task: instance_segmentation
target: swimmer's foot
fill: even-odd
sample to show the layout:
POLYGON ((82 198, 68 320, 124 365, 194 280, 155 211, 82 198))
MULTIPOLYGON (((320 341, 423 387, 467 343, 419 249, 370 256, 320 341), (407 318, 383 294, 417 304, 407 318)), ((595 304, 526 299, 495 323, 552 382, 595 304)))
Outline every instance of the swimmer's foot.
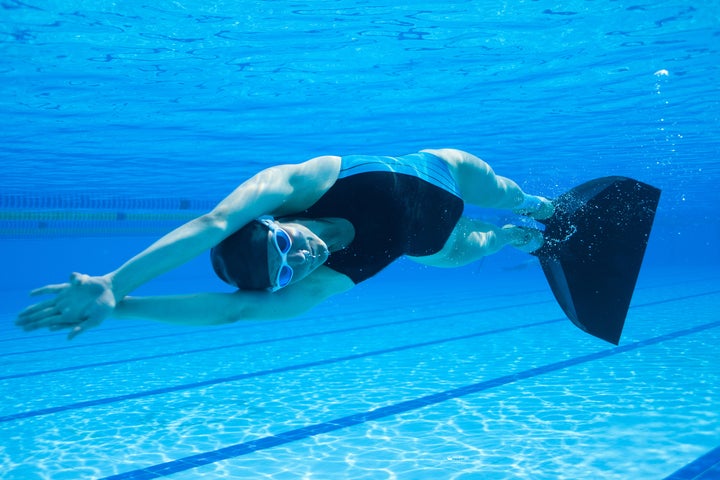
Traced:
POLYGON ((539 230, 532 228, 513 225, 506 225, 502 227, 502 231, 507 235, 508 244, 521 251, 528 253, 538 250, 544 243, 543 233, 539 230))
POLYGON ((551 201, 544 197, 525 194, 523 202, 512 210, 513 212, 520 215, 528 216, 536 220, 544 220, 550 218, 554 213, 554 206, 551 201))

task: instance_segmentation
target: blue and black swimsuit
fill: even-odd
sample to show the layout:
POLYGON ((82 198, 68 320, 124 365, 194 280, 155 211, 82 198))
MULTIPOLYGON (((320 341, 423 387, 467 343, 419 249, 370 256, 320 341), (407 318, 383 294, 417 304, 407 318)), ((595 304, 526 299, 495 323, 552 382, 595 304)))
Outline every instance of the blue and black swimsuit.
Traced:
POLYGON ((446 162, 434 155, 422 152, 399 157, 354 155, 342 157, 341 170, 337 181, 315 204, 296 216, 308 218, 334 217, 347 219, 354 226, 355 236, 348 248, 332 253, 325 265, 351 278, 356 284, 376 274, 402 255, 421 256, 433 255, 442 249, 462 214, 464 205, 446 162))

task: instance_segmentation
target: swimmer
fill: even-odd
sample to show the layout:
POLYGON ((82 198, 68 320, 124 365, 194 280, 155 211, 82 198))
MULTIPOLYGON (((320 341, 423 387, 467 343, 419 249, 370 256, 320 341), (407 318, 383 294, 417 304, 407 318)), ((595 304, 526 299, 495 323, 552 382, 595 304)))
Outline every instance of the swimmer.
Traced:
POLYGON ((540 229, 510 225, 501 227, 462 215, 465 203, 491 208, 506 209, 541 221, 553 216, 553 203, 543 197, 526 194, 513 180, 497 175, 486 162, 464 151, 440 148, 398 157, 360 156, 320 156, 300 164, 276 166, 263 170, 236 188, 212 210, 170 232, 112 272, 97 277, 73 272, 68 283, 49 285, 33 291, 32 295, 55 295, 49 299, 29 307, 20 313, 15 324, 27 331, 45 328, 54 331, 68 329, 70 339, 112 317, 149 319, 183 325, 217 325, 243 320, 276 319, 293 317, 371 277, 403 255, 421 264, 437 267, 460 267, 510 246, 527 253, 540 249, 544 241, 540 229), (142 297, 129 296, 137 287, 207 251, 218 278, 238 289, 234 292, 142 297))

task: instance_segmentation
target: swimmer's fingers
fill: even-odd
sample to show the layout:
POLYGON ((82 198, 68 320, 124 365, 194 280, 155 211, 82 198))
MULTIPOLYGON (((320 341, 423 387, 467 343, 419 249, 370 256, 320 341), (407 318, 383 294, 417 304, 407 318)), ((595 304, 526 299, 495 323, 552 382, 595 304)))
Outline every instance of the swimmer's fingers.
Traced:
POLYGON ((72 339, 84 331, 97 326, 110 314, 115 306, 115 301, 109 283, 101 277, 92 277, 83 274, 72 273, 69 283, 50 285, 34 290, 31 295, 56 294, 54 298, 29 306, 18 315, 15 324, 26 331, 47 328, 52 331, 62 330, 67 328, 71 330, 68 338, 72 339))
POLYGON ((57 331, 65 329, 74 328, 76 325, 73 323, 59 323, 49 326, 48 329, 50 331, 57 331))
POLYGON ((71 330, 68 336, 68 341, 73 339, 80 334, 90 329, 99 325, 102 321, 102 319, 89 318, 83 321, 78 325, 74 326, 71 330))
POLYGON ((91 278, 90 276, 75 272, 71 274, 69 283, 55 284, 47 285, 29 292, 31 296, 36 296, 50 294, 58 294, 73 286, 81 286, 88 282, 91 278))
POLYGON ((24 310, 18 314, 18 320, 23 320, 30 319, 34 316, 40 312, 49 308, 55 308, 55 298, 31 305, 24 310))
POLYGON ((68 340, 69 341, 73 339, 81 333, 86 330, 86 329, 79 325, 71 329, 70 333, 69 333, 67 338, 68 340))
POLYGON ((76 325, 82 322, 85 317, 79 319, 77 315, 70 307, 61 307, 62 303, 53 299, 29 307, 19 314, 15 322, 16 326, 20 327, 26 331, 30 331, 45 328, 53 329, 57 325, 61 325, 65 328, 76 325))
POLYGON ((51 299, 28 307, 21 312, 18 316, 15 323, 19 326, 30 324, 47 317, 58 313, 56 305, 55 299, 51 299))
POLYGON ((57 294, 67 289, 71 285, 68 283, 64 283, 62 284, 58 284, 48 285, 31 291, 30 294, 32 296, 37 296, 51 294, 57 294))
POLYGON ((85 318, 79 323, 76 321, 71 321, 60 317, 55 319, 50 325, 47 325, 48 330, 53 331, 57 331, 66 329, 70 329, 70 333, 68 335, 68 340, 71 340, 81 333, 97 325, 102 322, 91 322, 85 318))
POLYGON ((25 331, 31 331, 43 328, 47 328, 51 329, 57 325, 73 324, 72 323, 64 319, 62 314, 54 310, 48 309, 38 313, 31 317, 16 321, 16 325, 20 327, 25 331))

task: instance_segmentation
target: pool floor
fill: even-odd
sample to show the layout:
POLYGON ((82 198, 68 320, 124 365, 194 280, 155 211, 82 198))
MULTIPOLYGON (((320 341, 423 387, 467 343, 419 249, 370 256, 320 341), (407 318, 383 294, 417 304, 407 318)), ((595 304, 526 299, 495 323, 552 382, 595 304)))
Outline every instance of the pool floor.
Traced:
POLYGON ((12 328, 9 313, 1 330, 0 476, 4 479, 152 478, 385 479, 707 479, 720 477, 720 369, 718 365, 720 277, 713 271, 643 270, 619 347, 584 334, 563 318, 538 270, 520 272, 506 272, 500 282, 474 279, 457 286, 426 277, 423 282, 361 286, 297 319, 272 322, 241 322, 217 328, 193 329, 141 322, 110 321, 72 342, 48 331, 28 336, 12 328))

